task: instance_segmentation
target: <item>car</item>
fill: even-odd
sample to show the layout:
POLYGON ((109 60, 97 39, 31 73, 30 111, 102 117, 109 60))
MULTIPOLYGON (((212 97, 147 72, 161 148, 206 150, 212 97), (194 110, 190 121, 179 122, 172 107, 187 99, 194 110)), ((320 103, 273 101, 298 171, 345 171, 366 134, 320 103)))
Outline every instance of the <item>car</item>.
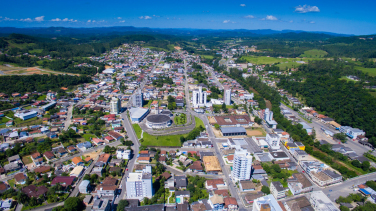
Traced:
POLYGON ((125 170, 128 171, 128 168, 125 170))
POLYGON ((302 173, 305 173, 305 171, 302 171, 302 173))
POLYGON ((332 192, 332 190, 329 190, 329 192, 332 192))
POLYGON ((121 190, 122 186, 122 185, 120 185, 119 187, 121 190))

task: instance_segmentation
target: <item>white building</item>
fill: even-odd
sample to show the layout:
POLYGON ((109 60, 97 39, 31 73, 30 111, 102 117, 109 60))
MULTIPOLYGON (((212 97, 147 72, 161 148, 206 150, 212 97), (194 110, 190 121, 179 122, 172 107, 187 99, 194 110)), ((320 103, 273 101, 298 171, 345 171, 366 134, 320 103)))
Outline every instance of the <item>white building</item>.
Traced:
POLYGON ((200 85, 198 90, 194 90, 192 94, 192 99, 193 107, 197 108, 198 107, 202 107, 207 106, 207 94, 206 90, 204 93, 202 90, 202 85, 201 87, 200 85))
POLYGON ((122 149, 118 149, 116 152, 116 157, 119 159, 125 159, 129 160, 130 159, 131 151, 132 150, 122 149))
POLYGON ((325 194, 321 191, 313 191, 309 200, 311 204, 315 211, 339 211, 339 210, 325 194))
POLYGON ((141 200, 145 197, 150 198, 153 196, 152 179, 152 174, 150 173, 129 173, 129 174, 126 180, 126 184, 127 198, 130 199, 137 199, 141 200))
POLYGON ((89 193, 90 181, 88 180, 83 180, 79 186, 79 192, 83 194, 87 194, 89 193))
POLYGON ((231 88, 229 86, 225 86, 224 93, 224 103, 227 105, 231 105, 231 88))
POLYGON ((264 119, 267 124, 270 128, 276 129, 276 127, 278 123, 274 120, 273 119, 273 112, 268 109, 270 108, 266 108, 265 110, 264 119))
POLYGON ((143 94, 140 89, 135 94, 133 97, 133 106, 136 107, 142 107, 143 105, 143 94))
POLYGON ((280 181, 273 181, 275 182, 271 182, 270 186, 270 190, 272 194, 277 200, 285 197, 286 195, 286 188, 284 188, 280 181))
POLYGON ((232 179, 236 181, 243 180, 250 180, 252 165, 252 161, 253 157, 248 151, 237 146, 234 155, 233 164, 233 168, 231 173, 232 179))
POLYGON ((268 133, 266 136, 266 141, 271 149, 273 150, 277 150, 280 149, 280 137, 276 134, 272 133, 268 133))
POLYGON ((113 114, 118 114, 120 112, 121 108, 121 103, 119 98, 113 97, 110 102, 110 113, 113 114))
POLYGON ((259 210, 267 211, 265 210, 272 211, 283 211, 282 209, 275 198, 274 199, 273 195, 270 194, 256 199, 255 199, 253 203, 253 211, 261 211, 259 210))

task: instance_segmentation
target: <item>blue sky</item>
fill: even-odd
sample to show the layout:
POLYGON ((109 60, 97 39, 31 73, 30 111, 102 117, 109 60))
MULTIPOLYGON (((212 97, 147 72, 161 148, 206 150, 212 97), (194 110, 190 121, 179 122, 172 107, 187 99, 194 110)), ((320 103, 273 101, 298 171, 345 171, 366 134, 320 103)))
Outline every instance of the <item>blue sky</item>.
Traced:
POLYGON ((117 1, 101 0, 65 0, 61 1, 49 0, 11 0, 2 2, 2 10, 0 10, 0 26, 25 27, 47 27, 52 26, 81 27, 127 26, 161 28, 186 28, 209 29, 265 29, 282 30, 286 29, 310 31, 321 31, 359 35, 368 34, 376 34, 376 0, 364 0, 360 2, 345 0, 340 1, 334 0, 297 1, 293 0, 283 1, 219 0, 215 1, 207 0, 191 0, 187 1, 177 0, 156 0, 152 1, 146 0, 121 0, 117 1))

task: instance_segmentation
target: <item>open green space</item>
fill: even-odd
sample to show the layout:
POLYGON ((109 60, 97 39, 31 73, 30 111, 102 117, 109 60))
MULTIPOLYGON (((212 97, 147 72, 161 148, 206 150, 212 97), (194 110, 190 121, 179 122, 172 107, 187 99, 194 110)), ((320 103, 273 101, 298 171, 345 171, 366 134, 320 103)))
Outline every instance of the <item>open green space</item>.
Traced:
POLYGON ((369 94, 370 94, 374 97, 376 98, 376 92, 369 92, 369 94))
POLYGON ((215 58, 211 55, 201 55, 199 56, 205 59, 211 59, 215 58))
POLYGON ((32 49, 34 50, 29 50, 30 55, 31 54, 38 53, 42 53, 43 49, 32 49))
POLYGON ((133 127, 138 138, 140 139, 141 137, 142 130, 140 126, 137 124, 132 124, 133 127))
POLYGON ((143 137, 141 145, 146 146, 181 146, 180 136, 181 138, 181 136, 185 137, 187 135, 178 135, 160 136, 154 136, 144 132, 143 135, 143 137))
POLYGON ((328 54, 327 52, 322 50, 317 49, 313 49, 311 50, 305 51, 303 55, 302 53, 299 57, 314 58, 322 58, 328 54))
POLYGON ((36 99, 39 100, 45 100, 46 99, 46 95, 41 95, 36 99))
POLYGON ((31 158, 31 156, 24 156, 22 159, 22 160, 25 165, 29 164, 33 162, 31 158))
POLYGON ((196 128, 202 126, 204 129, 205 127, 205 126, 203 122, 200 118, 196 117, 195 118, 195 124, 196 122, 195 126, 196 128))
POLYGON ((178 125, 186 124, 187 123, 187 119, 186 114, 181 114, 179 115, 174 117, 174 123, 178 125))
POLYGON ((355 65, 355 69, 361 70, 362 72, 367 73, 371 76, 376 76, 376 68, 367 68, 356 66, 355 65))
POLYGON ((93 134, 83 134, 82 136, 86 141, 90 141, 92 137, 93 138, 97 137, 93 134))
POLYGON ((8 180, 8 183, 10 187, 14 187, 15 183, 15 179, 10 179, 12 180, 8 180))

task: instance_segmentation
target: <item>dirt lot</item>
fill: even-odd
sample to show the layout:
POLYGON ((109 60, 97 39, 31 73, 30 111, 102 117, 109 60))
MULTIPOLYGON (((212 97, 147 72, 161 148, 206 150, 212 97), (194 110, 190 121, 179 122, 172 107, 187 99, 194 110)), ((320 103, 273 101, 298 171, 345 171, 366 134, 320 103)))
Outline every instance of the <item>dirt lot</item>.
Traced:
POLYGON ((90 153, 87 153, 83 155, 85 158, 88 157, 92 158, 94 160, 98 157, 102 150, 98 150, 90 153))
POLYGON ((246 130, 248 136, 260 136, 264 134, 260 131, 258 130, 257 130, 246 130))
POLYGON ((4 74, 5 75, 23 75, 42 74, 61 74, 74 75, 78 76, 80 74, 75 74, 59 72, 48 70, 42 69, 38 67, 33 67, 29 68, 23 67, 16 67, 12 65, 7 64, 5 65, 0 65, 0 72, 1 70, 4 74))
POLYGON ((210 117, 209 115, 208 120, 210 124, 215 124, 216 122, 215 118, 211 116, 210 117))

